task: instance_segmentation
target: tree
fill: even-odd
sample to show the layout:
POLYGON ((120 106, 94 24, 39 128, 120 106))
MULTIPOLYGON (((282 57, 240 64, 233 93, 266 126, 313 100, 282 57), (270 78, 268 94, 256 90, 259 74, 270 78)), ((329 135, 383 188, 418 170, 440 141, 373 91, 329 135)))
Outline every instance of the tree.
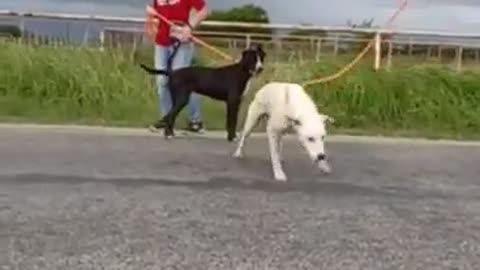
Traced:
POLYGON ((249 4, 238 7, 235 7, 229 10, 224 11, 222 10, 213 10, 207 19, 210 20, 225 21, 246 22, 265 23, 269 23, 268 15, 266 10, 259 6, 252 4, 249 4))
POLYGON ((15 25, 0 25, 0 34, 5 34, 10 35, 13 37, 20 37, 22 33, 19 27, 15 25))
MULTIPOLYGON (((300 30, 293 30, 289 32, 289 35, 296 36, 308 36, 323 37, 327 35, 326 31, 322 30, 304 30, 298 29, 300 30)), ((307 26, 314 26, 311 24, 304 23, 300 25, 307 26)))
MULTIPOLYGON (((263 8, 259 6, 252 4, 248 4, 242 6, 234 7, 228 10, 213 10, 206 20, 217 21, 236 22, 259 23, 264 23, 268 24, 270 22, 267 11, 263 8)), ((223 27, 219 30, 218 27, 208 26, 201 26, 199 30, 207 31, 211 31, 220 30, 226 32, 258 33, 268 34, 272 33, 270 29, 260 28, 250 28, 233 26, 223 27)))
MULTIPOLYGON (((355 23, 354 24, 350 18, 347 22, 347 26, 353 28, 363 28, 363 29, 367 28, 371 28, 376 27, 373 25, 374 19, 375 18, 372 18, 368 19, 363 19, 361 23, 359 24, 355 23)), ((357 33, 356 36, 357 38, 366 39, 371 39, 373 36, 373 34, 363 33, 357 33)), ((363 48, 367 45, 368 42, 358 42, 360 43, 356 44, 360 46, 359 50, 363 48)))
POLYGON ((352 28, 372 28, 373 26, 374 18, 370 18, 372 19, 364 19, 360 24, 352 23, 352 21, 350 18, 347 22, 347 26, 348 26, 352 28))

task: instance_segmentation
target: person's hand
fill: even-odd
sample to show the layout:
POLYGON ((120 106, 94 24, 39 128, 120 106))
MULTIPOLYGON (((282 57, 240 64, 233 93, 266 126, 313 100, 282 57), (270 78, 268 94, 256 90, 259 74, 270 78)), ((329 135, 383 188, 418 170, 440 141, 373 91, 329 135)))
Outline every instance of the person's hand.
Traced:
POLYGON ((175 38, 179 40, 181 42, 185 42, 189 41, 192 37, 192 28, 188 25, 183 24, 181 25, 176 25, 172 26, 170 35, 175 38))
POLYGON ((183 42, 189 41, 192 37, 192 30, 190 26, 188 25, 182 25, 184 26, 180 26, 179 31, 180 40, 183 42))

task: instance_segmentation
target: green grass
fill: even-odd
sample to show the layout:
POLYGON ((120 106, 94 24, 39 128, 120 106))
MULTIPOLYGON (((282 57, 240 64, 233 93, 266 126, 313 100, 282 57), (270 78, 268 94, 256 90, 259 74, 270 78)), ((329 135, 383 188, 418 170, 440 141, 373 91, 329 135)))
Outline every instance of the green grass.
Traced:
MULTIPOLYGON (((153 77, 145 74, 136 64, 140 61, 151 64, 151 50, 134 54, 119 50, 104 52, 86 48, 36 48, 8 43, 0 45, 0 121, 50 123, 70 123, 121 126, 144 126, 156 119, 158 115, 153 77)), ((480 138, 480 72, 473 69, 459 74, 435 64, 406 65, 387 71, 373 72, 371 66, 372 60, 370 55, 345 76, 336 81, 307 89, 323 112, 332 116, 337 120, 333 131, 354 134, 376 134, 433 137, 440 138, 475 139, 480 138)), ((323 57, 319 64, 309 60, 289 62, 268 62, 266 71, 253 86, 255 90, 266 82, 274 80, 299 82, 322 75, 332 74, 350 60, 351 56, 323 57)), ((203 99, 203 115, 208 129, 223 129, 225 120, 223 104, 207 98, 203 99)), ((253 95, 252 91, 242 107, 239 128, 241 128, 247 105, 253 95)), ((203 52, 197 62, 211 64, 203 52)), ((180 126, 185 123, 185 111, 176 125, 180 126)))

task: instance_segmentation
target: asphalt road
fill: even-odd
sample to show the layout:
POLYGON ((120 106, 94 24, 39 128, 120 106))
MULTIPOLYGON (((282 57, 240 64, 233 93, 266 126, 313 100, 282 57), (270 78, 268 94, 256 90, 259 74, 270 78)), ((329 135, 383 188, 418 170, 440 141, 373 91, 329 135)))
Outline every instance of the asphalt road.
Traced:
POLYGON ((267 145, 264 138, 256 138, 248 142, 244 161, 231 158, 235 145, 219 139, 181 138, 166 142, 161 136, 121 135, 104 132, 89 133, 28 129, 0 129, 0 269, 69 269, 223 269, 325 269, 332 270, 367 269, 480 270, 480 146, 474 145, 330 141, 327 145, 334 174, 325 177, 310 163, 297 143, 290 141, 285 148, 285 170, 290 179, 289 183, 275 183, 272 179, 267 145))

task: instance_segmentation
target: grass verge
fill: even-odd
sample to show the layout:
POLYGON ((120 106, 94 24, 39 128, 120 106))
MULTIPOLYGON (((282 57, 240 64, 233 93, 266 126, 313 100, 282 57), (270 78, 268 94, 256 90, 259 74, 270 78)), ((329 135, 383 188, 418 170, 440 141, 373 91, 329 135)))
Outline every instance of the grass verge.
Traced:
MULTIPOLYGON (((141 58, 151 65, 151 53, 131 55, 120 50, 102 51, 86 48, 36 48, 9 43, 0 45, 0 121, 9 122, 58 123, 142 127, 157 119, 158 113, 153 77, 144 73, 136 64, 141 58)), ((468 71, 458 74, 449 69, 431 65, 417 65, 376 72, 371 70, 371 59, 366 59, 347 75, 333 82, 307 89, 322 111, 338 120, 332 131, 336 133, 417 136, 435 138, 480 139, 480 77, 478 71, 468 71)), ((320 75, 330 74, 352 59, 348 57, 329 58, 325 56, 319 64, 309 61, 267 63, 267 70, 253 85, 254 89, 271 80, 299 82, 320 75)), ((207 129, 223 129, 225 120, 223 104, 204 98, 203 103, 203 115, 207 129)), ((252 91, 242 107, 240 129, 247 106, 254 92, 252 91)), ((184 125, 184 111, 176 126, 184 125)))

